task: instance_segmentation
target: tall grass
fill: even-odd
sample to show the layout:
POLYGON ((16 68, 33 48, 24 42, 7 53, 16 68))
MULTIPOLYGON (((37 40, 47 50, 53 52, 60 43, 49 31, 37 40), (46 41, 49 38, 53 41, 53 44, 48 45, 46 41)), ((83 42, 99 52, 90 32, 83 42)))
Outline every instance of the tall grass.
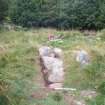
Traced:
POLYGON ((85 89, 93 89, 101 85, 102 81, 104 81, 105 75, 105 61, 104 57, 105 53, 105 43, 97 38, 98 36, 94 37, 94 36, 87 37, 89 36, 84 36, 83 33, 74 30, 70 31, 59 31, 52 29, 32 29, 30 30, 20 30, 16 31, 12 30, 8 31, 4 31, 0 32, 0 105, 65 105, 66 103, 62 95, 58 94, 49 94, 45 99, 39 100, 37 100, 30 98, 31 95, 38 87, 40 83, 38 83, 37 78, 38 73, 40 70, 40 68, 38 64, 38 47, 42 45, 51 45, 55 47, 59 47, 63 49, 64 54, 63 59, 64 57, 65 77, 64 86, 67 87, 72 87, 76 88, 80 90, 85 89), (91 60, 90 65, 83 68, 76 62, 73 53, 73 51, 78 47, 85 49, 90 55, 91 56, 91 60), (48 35, 50 34, 59 35, 59 34, 63 35, 63 40, 61 44, 59 41, 53 42, 48 42, 48 35))

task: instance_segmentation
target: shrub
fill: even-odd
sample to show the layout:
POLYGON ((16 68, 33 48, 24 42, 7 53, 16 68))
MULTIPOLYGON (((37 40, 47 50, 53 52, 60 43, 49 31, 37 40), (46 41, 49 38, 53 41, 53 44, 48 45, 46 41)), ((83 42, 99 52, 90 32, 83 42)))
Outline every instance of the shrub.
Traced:
POLYGON ((103 82, 99 85, 98 90, 102 95, 105 95, 105 81, 103 82))
POLYGON ((0 0, 0 22, 4 19, 7 14, 8 10, 8 0, 0 0))
POLYGON ((57 92, 57 93, 54 94, 53 97, 54 100, 59 102, 60 100, 61 102, 62 98, 61 94, 57 92))
POLYGON ((105 19, 104 21, 105 13, 105 5, 104 1, 100 1, 100 2, 96 0, 73 0, 60 0, 62 1, 56 0, 15 0, 15 2, 13 1, 11 1, 15 3, 12 3, 10 11, 10 16, 13 22, 20 25, 27 27, 37 26, 38 27, 44 26, 45 27, 55 27, 61 29, 75 28, 82 29, 87 29, 85 28, 92 29, 100 29, 105 27, 105 19))
POLYGON ((0 95, 0 105, 10 105, 9 102, 8 98, 5 96, 4 95, 0 95))

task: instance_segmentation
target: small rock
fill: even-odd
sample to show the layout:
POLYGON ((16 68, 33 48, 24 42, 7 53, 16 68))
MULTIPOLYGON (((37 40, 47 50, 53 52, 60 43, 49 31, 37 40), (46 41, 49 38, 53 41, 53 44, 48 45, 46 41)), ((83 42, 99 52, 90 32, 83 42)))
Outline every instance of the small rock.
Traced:
POLYGON ((88 53, 86 53, 88 52, 82 49, 81 49, 77 51, 76 52, 76 61, 80 63, 81 65, 85 65, 89 64, 90 58, 88 53))
POLYGON ((41 57, 44 56, 49 56, 50 52, 51 52, 51 48, 46 46, 42 46, 44 47, 39 48, 39 53, 41 57))
POLYGON ((75 105, 86 105, 85 102, 79 101, 75 101, 75 103, 74 101, 75 105))
POLYGON ((48 73, 49 77, 48 75, 48 80, 51 82, 62 82, 64 78, 64 73, 63 69, 64 71, 63 64, 62 60, 56 58, 48 57, 43 57, 44 64, 47 69, 48 73))

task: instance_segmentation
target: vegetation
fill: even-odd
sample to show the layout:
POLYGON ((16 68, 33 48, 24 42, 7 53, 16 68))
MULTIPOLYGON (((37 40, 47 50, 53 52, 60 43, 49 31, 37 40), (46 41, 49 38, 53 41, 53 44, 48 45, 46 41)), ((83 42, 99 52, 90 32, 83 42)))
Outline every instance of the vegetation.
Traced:
MULTIPOLYGON (((63 97, 65 97, 60 93, 48 93, 48 97, 47 95, 43 100, 43 98, 39 99, 31 97, 33 93, 38 94, 37 92, 41 93, 41 91, 39 87, 40 81, 37 81, 38 75, 40 69, 38 63, 38 53, 37 51, 39 46, 45 44, 54 46, 62 48, 64 52, 64 57, 66 74, 64 83, 66 87, 75 88, 79 91, 86 89, 94 89, 101 90, 98 92, 104 93, 104 82, 105 74, 104 76, 105 68, 105 61, 104 57, 105 53, 105 48, 104 43, 105 43, 99 36, 103 31, 102 32, 98 32, 96 37, 93 36, 89 37, 78 31, 59 31, 51 29, 42 29, 26 30, 22 29, 19 31, 13 31, 15 30, 8 31, 4 30, 0 32, 0 103, 2 103, 2 105, 38 105, 36 104, 43 105, 49 105, 49 103, 52 105, 59 105, 57 104, 63 105, 67 104, 63 97), (77 63, 76 62, 73 55, 73 50, 77 49, 75 48, 83 48, 88 51, 91 56, 92 54, 92 58, 91 65, 84 67, 86 68, 81 68, 81 66, 77 63), (62 34, 64 37, 63 42, 47 42, 48 38, 48 33, 54 33, 55 35, 62 34)), ((98 103, 95 105, 101 105, 97 102, 97 99, 103 103, 104 98, 97 98, 93 100, 98 103)), ((94 105, 96 104, 91 104, 93 101, 91 103, 89 100, 89 104, 94 105)), ((42 92, 43 94, 43 89, 42 92)))
POLYGON ((87 101, 87 105, 105 105, 105 28, 105 0, 0 0, 0 105, 70 105, 65 101, 65 97, 66 91, 60 92, 47 92, 40 88, 42 81, 36 80, 40 77, 39 72, 40 68, 38 60, 38 49, 40 45, 45 45, 62 48, 64 52, 65 78, 64 86, 70 88, 77 88, 75 95, 78 99, 82 99, 79 94, 82 90, 88 90, 88 89, 97 91, 97 97, 93 99, 84 99, 87 101), (78 49, 83 48, 88 52, 91 57, 90 64, 84 67, 75 61, 74 55, 74 50, 78 49), (50 42, 48 40, 48 34, 62 35, 62 41, 58 41, 50 42), (84 30, 97 30, 97 32, 92 36, 93 31, 86 31, 91 33, 87 37, 84 30), (46 29, 42 27, 51 27, 46 29), (83 31, 77 31, 81 29, 83 31), (61 29, 60 31, 57 29, 61 29))
POLYGON ((8 0, 0 0, 0 23, 5 17, 6 15, 7 17, 8 8, 8 4, 9 6, 8 2, 9 4, 8 0))
POLYGON ((41 27, 54 27, 62 29, 74 28, 83 29, 101 29, 105 27, 105 19, 104 21, 105 13, 105 0, 68 0, 31 0, 15 0, 15 2, 12 1, 12 3, 10 11, 10 16, 13 22, 19 25, 30 27, 34 26, 41 27))

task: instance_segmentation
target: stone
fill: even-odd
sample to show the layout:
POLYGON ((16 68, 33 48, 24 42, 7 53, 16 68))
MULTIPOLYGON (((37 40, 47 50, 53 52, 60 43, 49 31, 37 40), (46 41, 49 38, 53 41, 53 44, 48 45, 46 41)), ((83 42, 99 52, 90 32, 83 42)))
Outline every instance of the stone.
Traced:
POLYGON ((86 105, 84 102, 80 101, 75 101, 75 103, 74 101, 75 105, 86 105))
POLYGON ((62 88, 63 84, 61 83, 52 83, 54 84, 50 84, 49 87, 51 89, 55 89, 59 87, 60 88, 62 88))
POLYGON ((51 50, 51 48, 46 46, 42 46, 44 47, 39 48, 39 53, 41 57, 44 56, 48 56, 50 54, 51 50))
POLYGON ((56 58, 48 57, 43 57, 44 66, 45 66, 48 72, 48 76, 49 74, 48 79, 50 82, 62 82, 63 81, 64 71, 63 72, 64 68, 63 70, 63 64, 62 60, 56 58))
POLYGON ((55 86, 61 87, 61 85, 55 85, 58 83, 63 83, 64 79, 64 73, 63 62, 62 57, 63 53, 61 49, 59 48, 53 48, 45 46, 40 48, 39 47, 39 52, 41 60, 42 63, 44 67, 43 66, 44 70, 43 68, 43 73, 45 73, 46 74, 47 72, 47 78, 50 83, 53 83, 49 85, 52 87, 57 87, 55 86))
POLYGON ((53 66, 52 68, 53 65, 52 65, 54 61, 54 59, 55 58, 51 57, 44 56, 42 57, 43 63, 45 67, 48 71, 52 70, 53 66))
POLYGON ((80 63, 81 65, 85 65, 89 64, 90 58, 88 53, 86 53, 88 52, 82 49, 77 51, 76 52, 76 61, 80 63))

